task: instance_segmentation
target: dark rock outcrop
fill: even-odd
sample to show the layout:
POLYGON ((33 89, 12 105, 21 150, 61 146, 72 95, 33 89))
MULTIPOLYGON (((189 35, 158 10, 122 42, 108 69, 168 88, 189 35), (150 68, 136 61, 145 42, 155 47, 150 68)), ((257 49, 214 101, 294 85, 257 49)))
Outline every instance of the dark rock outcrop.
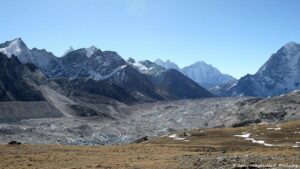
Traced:
POLYGON ((41 101, 45 100, 41 92, 36 87, 33 79, 35 78, 33 74, 35 70, 30 66, 28 67, 22 64, 17 58, 13 56, 9 58, 5 55, 1 53, 0 54, 0 101, 12 101, 16 100, 21 101, 41 101))

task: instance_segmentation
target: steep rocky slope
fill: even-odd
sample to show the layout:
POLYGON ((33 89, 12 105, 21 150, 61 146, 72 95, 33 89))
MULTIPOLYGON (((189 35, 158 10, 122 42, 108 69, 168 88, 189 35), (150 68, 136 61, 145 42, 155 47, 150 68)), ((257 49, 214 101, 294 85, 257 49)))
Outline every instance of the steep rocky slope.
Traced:
POLYGON ((106 102, 108 103, 109 98, 128 104, 132 104, 136 102, 136 100, 128 93, 122 88, 116 85, 107 83, 106 81, 97 81, 90 79, 81 79, 79 78, 75 79, 57 78, 59 79, 54 79, 55 82, 60 85, 63 89, 63 93, 69 97, 76 99, 76 97, 87 97, 92 95, 96 96, 96 95, 104 97, 101 99, 99 99, 99 103, 101 100, 105 103, 106 102), (104 100, 107 99, 107 101, 104 100))
POLYGON ((300 88, 299 83, 300 85, 300 45, 293 42, 291 42, 286 44, 275 53, 270 58, 254 75, 247 75, 243 77, 234 85, 228 88, 221 88, 221 95, 226 96, 237 96, 241 95, 248 96, 258 96, 262 97, 275 96, 283 94, 300 88))
POLYGON ((61 117, 64 115, 52 105, 47 102, 43 94, 40 90, 39 86, 41 82, 47 78, 33 65, 23 65, 16 57, 12 56, 9 59, 5 54, 0 53, 0 122, 8 122, 25 119, 40 118, 61 117))
POLYGON ((15 57, 8 58, 5 54, 0 53, 0 101, 12 101, 16 100, 23 101, 40 101, 45 100, 41 93, 37 88, 35 80, 38 80, 38 78, 44 78, 38 73, 41 73, 37 70, 36 72, 34 66, 30 65, 26 66, 24 65, 15 57))

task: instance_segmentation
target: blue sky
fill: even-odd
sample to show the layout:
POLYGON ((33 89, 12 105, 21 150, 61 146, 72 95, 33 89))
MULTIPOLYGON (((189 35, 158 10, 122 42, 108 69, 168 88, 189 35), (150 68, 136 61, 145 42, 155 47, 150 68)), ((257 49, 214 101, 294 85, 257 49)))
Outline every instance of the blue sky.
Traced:
POLYGON ((223 72, 230 74, 238 78, 248 73, 254 74, 266 60, 284 44, 291 41, 300 42, 300 1, 296 0, 25 0, 1 0, 0 21, 0 41, 12 40, 16 37, 22 37, 29 47, 44 48, 59 56, 71 45, 75 48, 88 47, 94 45, 103 50, 114 50, 126 59, 132 57, 138 60, 146 59, 153 60, 159 58, 164 60, 169 59, 175 62, 182 67, 197 61, 204 61, 218 68, 223 72))

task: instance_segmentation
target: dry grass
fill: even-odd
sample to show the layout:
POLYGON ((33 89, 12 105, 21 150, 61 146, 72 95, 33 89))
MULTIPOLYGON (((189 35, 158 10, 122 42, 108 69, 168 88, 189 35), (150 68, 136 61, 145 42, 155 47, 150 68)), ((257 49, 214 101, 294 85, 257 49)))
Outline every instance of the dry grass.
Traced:
POLYGON ((105 146, 91 147, 51 145, 24 145, 16 146, 0 145, 0 168, 10 168, 14 169, 25 168, 66 168, 70 169, 81 168, 232 168, 236 164, 248 165, 259 164, 265 165, 270 164, 276 164, 297 165, 300 169, 300 148, 291 148, 296 142, 300 142, 300 134, 294 133, 300 131, 300 121, 294 121, 279 125, 282 130, 266 130, 271 127, 277 128, 277 125, 263 125, 238 128, 214 129, 202 129, 190 131, 191 136, 184 136, 190 142, 176 141, 167 137, 158 138, 147 143, 115 146, 105 146), (274 144, 274 147, 266 147, 259 144, 255 144, 237 137, 232 136, 243 132, 250 132, 255 139, 264 140, 268 143, 274 144))

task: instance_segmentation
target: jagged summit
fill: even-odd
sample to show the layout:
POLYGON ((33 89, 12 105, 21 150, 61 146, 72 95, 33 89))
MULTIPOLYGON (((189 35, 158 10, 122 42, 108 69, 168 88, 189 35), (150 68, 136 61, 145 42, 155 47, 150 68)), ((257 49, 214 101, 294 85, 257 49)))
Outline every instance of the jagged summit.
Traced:
POLYGON ((172 62, 168 59, 166 62, 160 59, 158 59, 154 62, 157 64, 167 69, 173 69, 180 70, 179 66, 173 62, 172 62))
POLYGON ((154 76, 159 76, 161 73, 166 71, 166 69, 155 63, 148 60, 135 61, 134 59, 130 58, 129 58, 127 62, 140 72, 147 75, 154 76))
POLYGON ((12 40, 6 42, 10 42, 8 43, 13 44, 14 43, 20 45, 18 46, 22 46, 26 47, 26 45, 22 39, 22 38, 19 37, 12 40))
POLYGON ((131 58, 128 58, 127 62, 130 63, 135 63, 136 62, 135 59, 134 59, 130 57, 131 58))
POLYGON ((74 49, 71 45, 65 52, 63 55, 63 57, 67 55, 72 52, 80 50, 84 50, 86 53, 86 55, 89 59, 96 51, 100 50, 101 52, 101 50, 94 46, 93 46, 86 48, 74 49))
POLYGON ((16 55, 16 56, 20 54, 23 51, 28 49, 26 45, 21 38, 17 38, 15 39, 10 41, 6 41, 6 42, 0 45, 0 52, 5 54, 9 57, 13 56, 11 55, 16 55))

